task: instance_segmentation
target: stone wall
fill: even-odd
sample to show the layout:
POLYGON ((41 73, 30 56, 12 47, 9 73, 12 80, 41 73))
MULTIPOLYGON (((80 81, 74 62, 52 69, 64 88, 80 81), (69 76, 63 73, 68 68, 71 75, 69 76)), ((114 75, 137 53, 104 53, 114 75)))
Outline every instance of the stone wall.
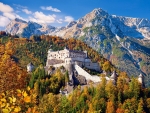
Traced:
POLYGON ((60 63, 62 64, 58 64, 52 65, 57 68, 58 68, 62 66, 66 67, 64 66, 67 64, 64 63, 60 63))
POLYGON ((48 51, 48 55, 47 59, 58 59, 63 60, 67 57, 69 57, 69 52, 67 51, 61 50, 63 51, 55 51, 57 52, 52 51, 48 51))
POLYGON ((100 67, 98 63, 94 63, 90 62, 91 63, 85 63, 85 65, 84 66, 89 69, 94 69, 92 70, 100 71, 100 67))
POLYGON ((82 58, 86 58, 86 53, 85 53, 81 51, 74 51, 66 49, 58 51, 53 51, 49 50, 48 53, 48 54, 47 58, 50 59, 56 59, 63 60, 68 57, 71 58, 78 58, 76 57, 82 58))
POLYGON ((96 76, 92 76, 84 70, 79 66, 78 65, 74 65, 75 68, 79 75, 81 75, 85 77, 87 79, 85 80, 90 80, 94 82, 100 82, 101 81, 100 77, 96 76))

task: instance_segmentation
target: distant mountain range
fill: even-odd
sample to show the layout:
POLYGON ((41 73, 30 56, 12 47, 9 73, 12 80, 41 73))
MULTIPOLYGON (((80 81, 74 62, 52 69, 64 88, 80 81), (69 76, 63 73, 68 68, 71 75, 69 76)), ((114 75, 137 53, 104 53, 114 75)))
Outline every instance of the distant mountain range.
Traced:
POLYGON ((27 22, 23 20, 17 18, 13 20, 6 26, 5 31, 13 35, 18 35, 19 37, 23 37, 28 38, 33 35, 37 35, 48 34, 56 30, 56 28, 52 26, 44 24, 39 24, 34 22, 28 21, 30 22, 27 22))
POLYGON ((66 27, 63 27, 59 28, 44 24, 39 24, 31 21, 27 22, 17 18, 14 20, 13 20, 6 26, 5 31, 6 31, 12 34, 16 34, 20 36, 28 38, 32 35, 34 34, 38 35, 45 34, 52 34, 61 36, 69 38, 70 36, 73 37, 83 36, 83 34, 85 33, 81 32, 84 28, 94 26, 107 26, 114 35, 122 36, 120 37, 126 36, 143 39, 149 39, 150 41, 150 20, 137 18, 123 17, 122 16, 110 15, 105 11, 99 8, 98 9, 94 9, 93 11, 76 21, 73 21, 69 23, 66 27))
POLYGON ((19 35, 20 37, 24 37, 28 38, 32 35, 40 35, 44 34, 55 35, 59 36, 63 38, 68 38, 73 37, 75 38, 83 41, 103 55, 103 56, 111 61, 117 67, 131 75, 138 75, 141 73, 148 75, 150 76, 150 20, 137 18, 124 17, 120 16, 112 15, 109 14, 105 11, 99 8, 98 8, 87 14, 83 17, 75 21, 70 22, 66 27, 63 27, 59 28, 48 25, 43 25, 33 22, 28 22, 18 19, 17 18, 9 23, 6 27, 5 31, 9 33, 19 35))

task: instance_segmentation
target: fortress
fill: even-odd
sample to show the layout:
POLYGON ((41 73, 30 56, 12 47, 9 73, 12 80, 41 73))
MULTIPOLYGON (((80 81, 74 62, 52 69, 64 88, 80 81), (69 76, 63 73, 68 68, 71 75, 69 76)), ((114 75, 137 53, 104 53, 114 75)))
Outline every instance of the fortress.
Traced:
POLYGON ((89 80, 95 83, 95 82, 99 82, 100 80, 101 79, 97 76, 92 76, 83 69, 82 68, 84 67, 88 69, 94 70, 98 72, 102 71, 101 70, 100 67, 98 63, 93 63, 89 57, 88 59, 87 51, 82 51, 70 50, 65 47, 64 50, 56 51, 52 51, 50 48, 48 51, 47 61, 46 64, 46 68, 49 74, 52 71, 48 69, 52 66, 56 68, 63 66, 64 66, 67 71, 68 69, 69 79, 69 83, 67 84, 72 85, 73 85, 77 82, 74 81, 78 80, 76 78, 80 76, 81 79, 82 77, 82 81, 86 81, 83 83, 85 83, 89 80))
POLYGON ((50 48, 48 51, 47 61, 46 66, 49 67, 51 66, 58 67, 62 66, 67 67, 69 65, 74 65, 76 64, 80 66, 81 67, 86 67, 86 68, 98 71, 100 71, 100 68, 98 63, 93 63, 92 64, 91 59, 88 58, 87 51, 80 51, 70 50, 66 48, 64 50, 56 51, 52 51, 50 48))
MULTIPOLYGON (((47 70, 48 74, 51 72, 50 67, 52 66, 56 68, 58 68, 62 66, 64 66, 67 71, 68 69, 69 79, 69 80, 66 91, 69 92, 71 92, 73 89, 74 84, 75 86, 76 79, 80 76, 81 79, 82 77, 82 82, 79 83, 83 85, 84 85, 88 83, 88 81, 92 81, 93 83, 97 83, 101 81, 101 77, 96 75, 91 75, 82 68, 84 67, 88 69, 94 70, 98 72, 102 72, 102 71, 98 63, 93 63, 89 57, 88 59, 88 56, 87 51, 82 51, 70 50, 65 47, 64 50, 56 51, 54 51, 51 49, 48 50, 47 60, 45 69, 47 70)), ((115 85, 116 83, 118 75, 115 71, 109 76, 111 77, 105 77, 107 81, 112 80, 115 85)), ((139 83, 141 83, 143 87, 144 86, 143 83, 144 79, 142 75, 140 75, 138 79, 139 83)))

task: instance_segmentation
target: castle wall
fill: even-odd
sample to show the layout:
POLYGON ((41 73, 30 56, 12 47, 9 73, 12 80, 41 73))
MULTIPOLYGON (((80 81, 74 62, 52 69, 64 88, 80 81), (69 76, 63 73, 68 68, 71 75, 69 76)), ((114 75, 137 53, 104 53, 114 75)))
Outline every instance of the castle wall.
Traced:
MULTIPOLYGON (((85 58, 81 57, 75 57, 73 58, 69 57, 64 57, 63 55, 63 57, 59 55, 56 54, 59 52, 52 52, 52 54, 50 55, 53 55, 48 58, 50 59, 54 59, 63 60, 65 64, 63 64, 63 65, 68 64, 78 64, 80 67, 85 66, 86 68, 95 70, 100 71, 100 68, 98 63, 86 62, 85 63, 85 58)), ((62 65, 62 64, 56 64, 53 66, 57 67, 62 65)), ((46 66, 49 66, 47 61, 46 66)), ((64 55, 66 56, 68 54, 64 55)), ((59 53, 61 54, 60 51, 59 53)))
POLYGON ((67 64, 64 63, 60 63, 62 64, 58 64, 52 65, 57 68, 58 68, 62 66, 66 67, 64 66, 67 64))
POLYGON ((75 68, 79 75, 81 75, 85 77, 87 79, 85 80, 90 80, 94 82, 100 82, 101 81, 100 77, 96 76, 92 76, 80 67, 81 66, 75 65, 75 68))
POLYGON ((54 51, 56 52, 49 50, 48 53, 46 65, 47 67, 51 65, 50 64, 54 66, 55 67, 59 67, 63 65, 64 67, 69 64, 76 64, 80 66, 80 67, 84 66, 89 69, 94 69, 92 70, 100 71, 100 68, 98 63, 93 63, 92 64, 91 59, 87 58, 87 52, 78 51, 74 51, 66 49, 59 51, 54 51), (62 61, 60 60, 64 61, 64 63, 62 62, 56 62, 57 63, 61 63, 59 64, 55 64, 55 60, 55 59, 59 61, 62 61), (51 63, 49 62, 50 60, 51 62, 51 63))
POLYGON ((82 58, 86 58, 86 54, 81 52, 70 52, 69 56, 73 58, 79 57, 82 58))
POLYGON ((78 57, 74 58, 65 58, 65 64, 76 64, 82 67, 84 64, 84 58, 81 58, 78 57))
POLYGON ((92 70, 100 71, 100 67, 98 63, 85 63, 85 65, 84 66, 89 69, 94 69, 92 70))
POLYGON ((76 62, 73 64, 78 65, 81 67, 85 64, 84 63, 79 61, 74 61, 76 62))
POLYGON ((80 57, 78 58, 86 58, 86 53, 82 52, 72 51, 70 51, 66 49, 63 50, 54 52, 52 51, 48 51, 48 55, 47 58, 50 59, 58 59, 63 60, 67 57, 74 58, 80 57))
POLYGON ((69 57, 69 52, 62 50, 63 51, 52 52, 48 52, 48 59, 58 59, 63 60, 67 57, 69 57))
POLYGON ((71 59, 75 60, 73 61, 77 61, 84 62, 85 58, 81 57, 76 57, 71 59))
POLYGON ((68 71, 69 76, 69 80, 72 81, 74 79, 72 77, 73 73, 73 69, 72 64, 65 64, 65 66, 64 66, 68 71))

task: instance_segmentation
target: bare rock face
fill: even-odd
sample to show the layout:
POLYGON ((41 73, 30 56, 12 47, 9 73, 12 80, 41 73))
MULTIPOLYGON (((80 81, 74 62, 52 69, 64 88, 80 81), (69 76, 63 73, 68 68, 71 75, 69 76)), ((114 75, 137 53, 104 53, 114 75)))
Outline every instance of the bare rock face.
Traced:
MULTIPOLYGON (((66 38, 74 37, 77 38, 86 35, 84 31, 86 30, 84 29, 95 26, 107 27, 115 36, 116 34, 119 36, 126 36, 143 39, 150 39, 150 21, 147 19, 134 18, 130 17, 125 17, 113 15, 108 14, 107 12, 99 8, 95 9, 91 12, 87 14, 83 17, 76 21, 71 22, 63 29, 51 33, 51 34, 59 36, 66 38)), ((89 33, 91 32, 89 31, 88 31, 89 33)))
POLYGON ((99 8, 97 9, 95 9, 91 12, 83 17, 76 21, 71 22, 63 29, 57 32, 54 33, 58 36, 60 36, 64 38, 76 37, 80 37, 84 35, 83 30, 85 29, 83 28, 90 27, 93 25, 102 25, 104 20, 103 19, 107 17, 108 17, 108 13, 103 10, 99 8), (98 20, 95 18, 100 18, 103 20, 98 20), (94 20, 95 19, 97 20, 94 20))
POLYGON ((76 76, 74 80, 75 80, 75 85, 86 85, 87 83, 86 78, 80 75, 79 75, 77 76, 76 76))
POLYGON ((5 31, 12 34, 13 35, 22 33, 24 28, 27 27, 27 22, 17 18, 16 19, 11 21, 6 27, 5 31))
POLYGON ((21 37, 28 38, 33 35, 40 35, 47 34, 54 31, 56 28, 52 26, 44 24, 39 24, 34 22, 28 21, 30 22, 27 22, 23 20, 17 18, 13 20, 6 26, 5 31, 13 35, 17 35, 21 37))
POLYGON ((73 81, 74 79, 74 84, 77 85, 86 85, 87 83, 86 78, 84 76, 78 75, 79 74, 75 71, 74 70, 73 81))

